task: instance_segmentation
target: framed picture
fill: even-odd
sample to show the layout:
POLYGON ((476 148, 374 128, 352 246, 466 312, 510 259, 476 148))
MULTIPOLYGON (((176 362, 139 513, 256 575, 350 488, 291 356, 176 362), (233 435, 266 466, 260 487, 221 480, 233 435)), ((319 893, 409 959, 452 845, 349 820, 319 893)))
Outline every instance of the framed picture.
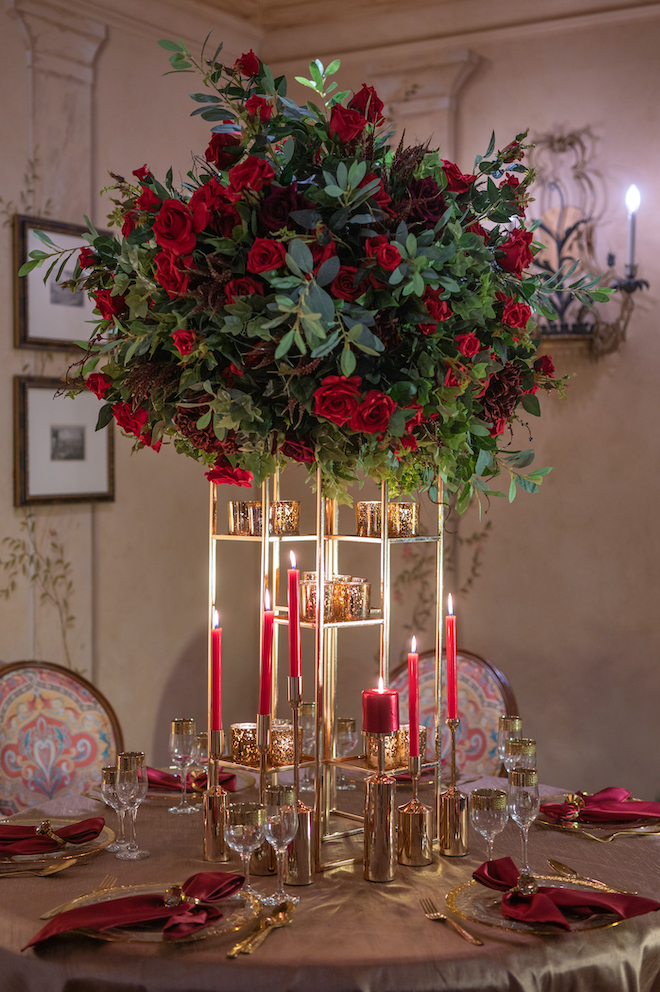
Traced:
POLYGON ((101 403, 92 391, 70 398, 65 395, 63 382, 54 378, 14 376, 14 465, 15 506, 65 502, 113 501, 114 497, 114 458, 112 425, 96 433, 95 428, 101 403))
MULTIPOLYGON (((34 230, 44 230, 60 248, 78 248, 89 244, 84 237, 87 228, 24 215, 14 215, 15 324, 15 347, 23 348, 76 351, 75 340, 87 340, 90 336, 94 305, 83 291, 72 293, 69 289, 59 286, 55 279, 59 266, 58 264, 44 284, 44 278, 49 263, 34 269, 27 276, 19 277, 17 273, 34 249, 48 251, 47 246, 35 236, 34 230)), ((71 278, 75 267, 75 256, 62 272, 62 279, 71 278)))

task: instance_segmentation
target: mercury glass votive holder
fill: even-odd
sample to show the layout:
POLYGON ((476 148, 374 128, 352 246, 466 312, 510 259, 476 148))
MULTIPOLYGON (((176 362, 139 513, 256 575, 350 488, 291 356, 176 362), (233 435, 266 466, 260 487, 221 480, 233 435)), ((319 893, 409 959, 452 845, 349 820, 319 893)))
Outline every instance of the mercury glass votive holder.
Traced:
POLYGON ((365 740, 365 752, 367 767, 371 769, 378 770, 378 751, 379 739, 383 741, 384 756, 385 762, 385 771, 390 771, 401 767, 401 763, 399 759, 399 750, 400 748, 398 731, 390 734, 375 735, 373 734, 364 734, 365 740))
POLYGON ((388 504, 388 533, 390 538, 395 538, 416 537, 419 532, 419 504, 412 502, 397 502, 388 504))
MULTIPOLYGON (((257 730, 256 723, 231 724, 230 731, 231 758, 234 763, 251 767, 260 767, 260 754, 257 744, 257 730)), ((274 721, 271 726, 270 735, 270 746, 268 754, 268 762, 270 766, 276 767, 293 764, 294 757, 293 734, 293 727, 291 723, 283 721, 274 721)), ((302 754, 302 729, 299 729, 299 739, 300 749, 302 754)))
MULTIPOLYGON (((398 762, 399 766, 407 767, 410 755, 410 731, 409 724, 401 724, 398 733, 398 762)), ((419 725, 419 744, 420 756, 422 761, 426 761, 427 741, 427 727, 424 725, 419 725)))
POLYGON ((274 501, 269 504, 269 521, 270 533, 277 536, 286 535, 297 535, 299 532, 299 525, 301 502, 295 500, 293 501, 274 501))
POLYGON ((371 583, 364 580, 353 577, 349 581, 335 580, 335 588, 333 598, 336 619, 342 621, 350 621, 366 619, 370 618, 371 604, 371 583))
POLYGON ((359 501, 355 503, 356 523, 356 533, 358 537, 381 537, 381 501, 359 501))
POLYGON ((260 536, 262 531, 262 506, 261 501, 229 501, 227 505, 228 513, 228 531, 230 535, 249 536, 260 536))

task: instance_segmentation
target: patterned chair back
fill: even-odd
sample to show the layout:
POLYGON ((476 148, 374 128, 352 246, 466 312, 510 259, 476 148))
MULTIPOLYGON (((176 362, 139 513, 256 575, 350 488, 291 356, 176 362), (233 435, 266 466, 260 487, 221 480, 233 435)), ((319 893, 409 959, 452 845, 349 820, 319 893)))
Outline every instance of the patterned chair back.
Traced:
MULTIPOLYGON (((457 655, 458 707, 460 722, 457 744, 457 765, 461 777, 476 777, 500 774, 501 764, 497 755, 497 740, 500 715, 518 715, 515 697, 506 676, 485 659, 468 651, 460 650, 457 655)), ((432 760, 435 743, 435 691, 434 686, 435 654, 433 650, 420 654, 419 671, 420 693, 420 723, 427 727, 427 754, 432 760)), ((408 676, 406 663, 393 672, 389 687, 399 690, 401 722, 408 721, 408 676)), ((449 731, 444 725, 446 700, 443 693, 442 734, 441 753, 443 764, 448 760, 450 748, 449 731)))
POLYGON ((0 667, 0 813, 9 815, 62 795, 87 791, 91 786, 100 782, 102 767, 115 762, 117 752, 123 750, 123 736, 115 713, 103 695, 83 677, 60 666, 46 662, 22 661, 0 667))

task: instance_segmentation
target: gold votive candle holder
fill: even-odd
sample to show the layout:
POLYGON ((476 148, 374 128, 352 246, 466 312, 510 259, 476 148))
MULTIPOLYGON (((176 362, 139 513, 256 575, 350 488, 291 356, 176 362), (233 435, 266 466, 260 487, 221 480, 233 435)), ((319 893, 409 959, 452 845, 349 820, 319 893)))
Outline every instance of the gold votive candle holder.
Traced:
POLYGON ((260 536, 262 532, 262 506, 261 501, 229 501, 227 505, 228 515, 228 531, 230 535, 249 536, 260 536))
POLYGON ((381 501, 359 501, 355 503, 356 523, 356 533, 358 537, 381 537, 381 501))
MULTIPOLYGON (((325 622, 340 622, 350 620, 368 619, 371 611, 371 584, 363 579, 347 575, 337 575, 325 581, 324 606, 325 622)), ((303 577, 300 581, 300 620, 316 621, 316 572, 303 572, 303 577)))
POLYGON ((270 533, 277 536, 288 535, 297 535, 299 532, 299 525, 301 502, 295 501, 274 501, 269 504, 269 521, 270 533))
MULTIPOLYGON (((408 766, 410 755, 410 731, 409 724, 401 724, 398 733, 398 742, 399 746, 398 757, 399 766, 408 766)), ((422 761, 426 761, 427 739, 427 727, 424 725, 419 725, 419 744, 420 756, 422 761)))
MULTIPOLYGON (((231 760, 236 764, 252 767, 260 767, 260 754, 257 745, 257 728, 256 723, 240 723, 231 725, 230 730, 231 760)), ((294 757, 293 734, 293 724, 283 721, 273 721, 270 731, 270 747, 268 753, 268 762, 270 766, 277 767, 293 764, 294 757)), ((299 729, 299 745, 302 752, 302 730, 299 729)))
POLYGON ((397 502, 388 504, 388 531, 389 537, 394 538, 416 537, 419 532, 419 504, 412 502, 397 502))
POLYGON ((379 738, 382 738, 385 764, 385 772, 402 767, 399 758, 400 748, 398 731, 393 733, 380 735, 370 734, 365 734, 365 752, 367 767, 371 769, 378 770, 378 760, 379 738))

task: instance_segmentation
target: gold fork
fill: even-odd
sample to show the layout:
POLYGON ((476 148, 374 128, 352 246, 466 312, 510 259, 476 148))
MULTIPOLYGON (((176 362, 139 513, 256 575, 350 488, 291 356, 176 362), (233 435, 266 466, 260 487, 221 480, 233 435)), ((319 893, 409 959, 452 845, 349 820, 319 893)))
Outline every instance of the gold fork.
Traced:
MULTIPOLYGON (((75 906, 83 896, 75 898, 59 905, 49 910, 40 916, 40 919, 49 919, 57 915, 66 910, 75 906)), ((92 895, 113 889, 117 883, 117 878, 108 874, 101 881, 95 889, 89 894, 92 895)))
POLYGON ((7 877, 12 877, 29 874, 37 876, 46 877, 62 871, 70 867, 76 863, 77 858, 73 857, 68 859, 58 861, 47 866, 38 868, 20 867, 15 867, 8 871, 4 871, 0 872, 0 878, 7 877))
POLYGON ((435 905, 431 899, 423 898, 420 902, 425 915, 429 920, 446 922, 453 926, 459 935, 471 943, 479 946, 483 945, 483 941, 477 937, 470 933, 449 917, 437 910, 435 905))

